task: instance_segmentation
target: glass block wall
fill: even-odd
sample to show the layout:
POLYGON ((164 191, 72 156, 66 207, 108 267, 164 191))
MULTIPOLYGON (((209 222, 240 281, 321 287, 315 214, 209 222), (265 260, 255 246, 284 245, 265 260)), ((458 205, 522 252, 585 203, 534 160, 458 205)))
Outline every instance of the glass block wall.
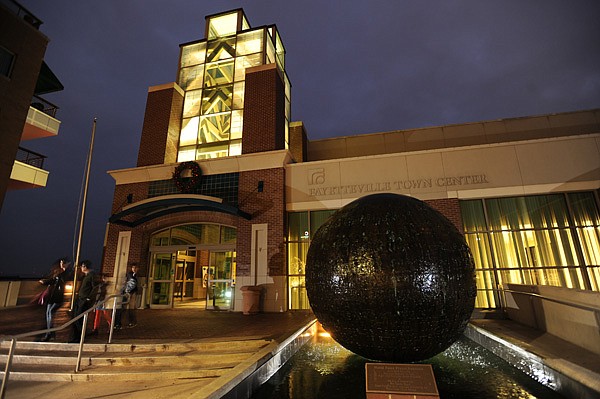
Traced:
POLYGON ((207 17, 207 39, 191 43, 181 45, 178 83, 185 93, 181 128, 178 147, 178 162, 217 158, 242 154, 245 77, 245 69, 265 64, 276 63, 281 71, 284 78, 286 101, 285 143, 287 149, 290 114, 290 85, 285 72, 285 49, 275 26, 251 28, 242 10, 236 10, 228 13, 207 17))

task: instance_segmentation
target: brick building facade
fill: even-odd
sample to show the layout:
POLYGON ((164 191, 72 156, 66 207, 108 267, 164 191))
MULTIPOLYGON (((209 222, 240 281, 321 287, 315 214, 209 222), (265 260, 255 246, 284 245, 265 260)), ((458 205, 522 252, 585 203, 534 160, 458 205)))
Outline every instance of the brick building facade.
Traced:
POLYGON ((600 112, 596 110, 309 141, 303 122, 290 122, 290 85, 285 69, 285 49, 274 25, 251 28, 241 9, 206 17, 206 38, 181 45, 177 82, 150 87, 136 168, 110 171, 116 185, 104 252, 103 269, 120 288, 128 264, 139 263, 144 289, 140 305, 161 308, 193 301, 199 308, 242 311, 242 286, 257 286, 261 292, 261 310, 271 312, 309 308, 303 281, 306 253, 313 233, 337 209, 367 194, 388 192, 419 197, 448 218, 464 234, 476 260, 478 284, 477 307, 497 308, 501 284, 535 282, 598 291, 600 284, 600 240, 585 229, 599 229, 598 190, 600 183, 600 112))

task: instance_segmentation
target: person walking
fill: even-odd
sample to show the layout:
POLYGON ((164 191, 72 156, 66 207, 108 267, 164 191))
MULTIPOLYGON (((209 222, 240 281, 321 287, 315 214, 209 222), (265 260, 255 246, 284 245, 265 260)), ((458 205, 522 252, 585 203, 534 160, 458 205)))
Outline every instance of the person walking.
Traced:
MULTIPOLYGON (((133 327, 137 325, 136 309, 137 303, 138 283, 137 274, 139 269, 138 265, 134 263, 131 267, 130 271, 127 272, 124 286, 122 293, 125 299, 125 294, 129 294, 129 301, 124 305, 127 310, 128 327, 133 327)), ((115 329, 117 330, 121 328, 122 309, 118 309, 117 311, 115 323, 115 329)))
MULTIPOLYGON (((46 300, 46 309, 45 316, 47 329, 51 329, 53 326, 53 317, 58 308, 64 303, 64 291, 66 276, 66 272, 70 264, 70 263, 67 257, 59 259, 53 263, 49 275, 45 278, 39 280, 39 283, 47 287, 47 292, 43 300, 46 300)), ((55 332, 47 332, 41 339, 41 341, 46 342, 55 338, 55 332)))
POLYGON ((93 326, 93 329, 90 334, 93 336, 98 335, 102 317, 107 323, 110 330, 111 324, 111 317, 110 310, 106 309, 106 303, 98 304, 105 299, 107 291, 107 287, 108 283, 106 280, 106 276, 103 272, 100 276, 100 280, 97 293, 96 300, 97 306, 94 312, 95 314, 93 326))
MULTIPOLYGON (((86 311, 94 304, 95 296, 95 275, 92 269, 92 262, 88 260, 82 260, 80 264, 81 271, 84 275, 77 296, 77 300, 73 309, 73 319, 86 311)), ((68 342, 71 343, 78 343, 80 339, 83 327, 83 318, 80 318, 74 323, 70 338, 68 342)))

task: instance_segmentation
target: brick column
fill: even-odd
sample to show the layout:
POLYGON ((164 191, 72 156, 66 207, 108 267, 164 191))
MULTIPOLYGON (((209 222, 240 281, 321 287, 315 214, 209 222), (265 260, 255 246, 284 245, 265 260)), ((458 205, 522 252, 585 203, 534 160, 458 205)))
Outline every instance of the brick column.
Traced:
POLYGON ((149 87, 144 120, 137 163, 137 167, 152 165, 167 164, 176 162, 177 154, 177 148, 181 126, 181 119, 184 95, 184 91, 175 83, 170 83, 164 85, 149 87))
POLYGON ((246 69, 244 104, 244 112, 242 146, 242 153, 245 154, 285 149, 285 96, 284 85, 279 72, 275 64, 270 64, 246 69))

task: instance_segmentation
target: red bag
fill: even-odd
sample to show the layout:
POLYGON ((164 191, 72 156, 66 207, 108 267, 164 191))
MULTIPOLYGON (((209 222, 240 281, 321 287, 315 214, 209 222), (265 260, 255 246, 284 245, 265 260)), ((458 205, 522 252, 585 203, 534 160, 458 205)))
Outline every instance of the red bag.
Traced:
POLYGON ((50 286, 47 286, 44 290, 39 293, 35 295, 31 301, 31 303, 36 303, 40 305, 46 305, 47 303, 50 291, 50 286))

